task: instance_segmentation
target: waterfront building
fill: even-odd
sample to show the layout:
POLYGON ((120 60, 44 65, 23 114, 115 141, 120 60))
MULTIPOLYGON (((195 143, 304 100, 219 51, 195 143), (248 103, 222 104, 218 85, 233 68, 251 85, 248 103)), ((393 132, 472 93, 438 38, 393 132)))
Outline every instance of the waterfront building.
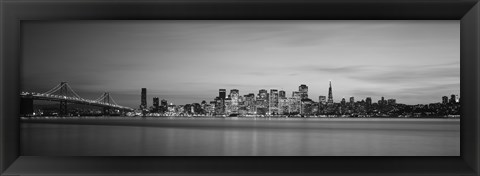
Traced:
POLYGON ((147 94, 147 90, 146 88, 142 88, 141 91, 141 102, 140 109, 146 109, 147 107, 147 99, 146 101, 147 94))
POLYGON ((165 112, 168 110, 168 105, 167 100, 163 99, 161 101, 160 108, 160 112, 164 113, 165 112))
POLYGON ((299 93, 300 91, 301 99, 305 99, 308 98, 308 86, 304 85, 306 84, 301 84, 299 87, 299 91, 298 89, 299 93))
POLYGON ((341 105, 344 106, 346 103, 346 101, 344 97, 343 97, 341 101, 341 105))
POLYGON ((448 102, 448 97, 447 96, 443 96, 442 98, 442 102, 443 104, 447 104, 448 102))
POLYGON ((370 97, 366 97, 366 104, 369 106, 373 105, 372 104, 372 98, 370 97))
POLYGON ((172 113, 176 113, 176 111, 177 107, 172 103, 171 102, 169 106, 168 104, 168 112, 172 113))
POLYGON ((219 89, 219 98, 224 99, 226 98, 226 89, 219 89))
POLYGON ((206 109, 205 109, 207 113, 207 115, 211 115, 210 116, 215 114, 215 111, 216 101, 210 101, 209 106, 208 105, 206 109))
POLYGON ((333 105, 333 96, 331 82, 330 80, 329 86, 328 99, 327 104, 332 105, 333 105))
POLYGON ((225 113, 226 115, 230 115, 230 114, 234 113, 232 103, 232 99, 229 97, 224 100, 225 109, 225 113))
POLYGON ((388 99, 387 101, 388 105, 395 105, 396 103, 396 99, 388 99))
POLYGON ((218 115, 223 115, 225 112, 224 101, 225 100, 219 97, 216 97, 215 100, 215 114, 218 115))
POLYGON ((268 112, 268 101, 265 99, 260 98, 262 97, 257 97, 257 99, 255 101, 255 114, 260 115, 266 115, 268 112))
POLYGON ((185 110, 185 105, 178 105, 174 108, 176 108, 174 112, 178 115, 182 114, 185 110))
POLYGON ((380 100, 378 102, 379 106, 380 104, 381 106, 386 104, 386 102, 383 96, 382 96, 380 100))
POLYGON ((302 94, 301 96, 302 93, 298 91, 293 91, 292 94, 293 99, 294 98, 301 99, 301 98, 302 94))
POLYGON ((279 98, 286 98, 286 92, 284 90, 280 90, 279 93, 279 98))
POLYGON ((237 89, 232 89, 230 90, 230 94, 229 96, 231 100, 231 102, 230 109, 231 113, 238 113, 239 103, 239 90, 237 89))
POLYGON ((259 99, 268 100, 268 95, 269 97, 267 90, 266 89, 263 89, 259 90, 259 91, 258 95, 259 99))
POLYGON ((319 96, 319 101, 320 105, 325 105, 327 103, 326 100, 326 96, 319 96))
POLYGON ((256 109, 255 106, 256 108, 255 101, 255 95, 253 93, 249 93, 251 94, 244 95, 244 106, 246 107, 248 115, 249 114, 255 114, 256 109))
POLYGON ((260 104, 261 108, 266 108, 268 112, 269 100, 269 95, 267 91, 268 90, 262 89, 258 91, 260 92, 259 93, 257 99, 258 100, 263 100, 260 102, 262 102, 261 106, 260 104))
POLYGON ((301 103, 300 109, 301 107, 300 114, 305 115, 311 115, 315 113, 314 111, 316 108, 315 109, 315 104, 311 99, 305 98, 307 99, 302 99, 300 103, 301 103))
POLYGON ((300 113, 301 107, 301 101, 300 97, 290 97, 289 99, 288 97, 289 103, 289 113, 300 113))
POLYGON ((278 110, 278 114, 287 114, 291 111, 288 110, 290 110, 289 105, 289 99, 287 98, 279 98, 278 110))
POLYGON ((159 104, 160 106, 159 99, 158 97, 153 97, 153 108, 154 112, 158 112, 159 110, 159 106, 160 108, 159 104))
POLYGON ((352 95, 349 100, 351 101, 349 101, 351 105, 354 105, 354 97, 352 95))
POLYGON ((456 96, 453 94, 452 94, 450 99, 450 103, 452 103, 452 104, 456 102, 456 96))
POLYGON ((278 99, 279 97, 278 90, 274 89, 270 89, 270 93, 269 108, 270 114, 278 114, 278 107, 279 99, 278 99))

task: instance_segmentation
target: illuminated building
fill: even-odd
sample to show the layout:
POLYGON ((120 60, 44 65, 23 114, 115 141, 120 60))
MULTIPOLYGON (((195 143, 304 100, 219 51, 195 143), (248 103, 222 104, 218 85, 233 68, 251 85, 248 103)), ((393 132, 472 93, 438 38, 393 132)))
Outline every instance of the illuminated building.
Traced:
POLYGON ((225 110, 225 114, 228 115, 229 115, 235 112, 233 112, 232 99, 229 97, 224 100, 225 110))
POLYGON ((317 109, 314 102, 310 99, 306 98, 307 99, 302 99, 301 102, 301 109, 300 114, 305 115, 309 115, 313 114, 316 109, 317 109))
POLYGON ((302 93, 298 91, 293 91, 292 94, 293 99, 294 98, 301 99, 301 95, 302 93))
POLYGON ((210 101, 209 106, 206 106, 208 107, 204 110, 206 110, 208 115, 214 115, 215 113, 216 101, 210 101))
POLYGON ((173 103, 170 103, 170 105, 168 105, 168 112, 175 113, 177 108, 175 107, 177 106, 173 105, 173 103))
POLYGON ((255 107, 256 105, 255 109, 256 114, 261 115, 266 115, 268 112, 268 106, 267 108, 266 104, 268 105, 266 100, 264 99, 259 98, 261 97, 257 97, 257 99, 255 101, 255 107))
MULTIPOLYGON (((267 91, 268 90, 262 89, 260 90, 259 91, 257 100, 261 100, 262 104, 259 106, 262 108, 266 108, 268 112, 269 100, 269 95, 267 91)), ((261 101, 257 101, 258 104, 261 101)))
POLYGON ((223 115, 225 112, 224 101, 225 100, 219 97, 216 97, 214 101, 215 101, 215 114, 218 115, 223 115))
POLYGON ((238 113, 239 103, 239 90, 235 89, 231 89, 233 90, 230 90, 230 94, 229 97, 231 98, 231 102, 230 109, 231 113, 238 113))
POLYGON ((167 100, 163 99, 161 101, 160 108, 161 106, 160 110, 162 113, 167 111, 168 109, 168 105, 167 100))
POLYGON ((246 107, 248 115, 249 114, 255 114, 256 109, 255 102, 255 95, 252 93, 251 93, 247 95, 244 95, 244 106, 246 107))
POLYGON ((278 90, 274 89, 270 89, 270 93, 269 108, 270 114, 278 114, 278 105, 279 99, 278 99, 279 97, 278 90))
POLYGON ((226 89, 219 89, 219 98, 224 99, 226 98, 226 89))
POLYGON ((330 105, 334 104, 333 103, 333 98, 332 91, 331 80, 329 86, 328 98, 328 102, 326 102, 330 105))
POLYGON ((305 99, 308 98, 308 86, 304 85, 306 84, 301 84, 299 87, 299 91, 301 95, 301 99, 305 99))
POLYGON ((326 96, 319 96, 319 102, 321 105, 325 105, 326 103, 326 96))
POLYGON ((279 98, 286 98, 286 92, 284 90, 280 90, 279 93, 279 98))
POLYGON ((285 114, 289 113, 289 99, 287 98, 279 98, 278 110, 278 114, 285 114))
POLYGON ((263 99, 267 100, 268 98, 268 94, 267 90, 263 89, 259 90, 259 95, 258 93, 259 99, 263 99))

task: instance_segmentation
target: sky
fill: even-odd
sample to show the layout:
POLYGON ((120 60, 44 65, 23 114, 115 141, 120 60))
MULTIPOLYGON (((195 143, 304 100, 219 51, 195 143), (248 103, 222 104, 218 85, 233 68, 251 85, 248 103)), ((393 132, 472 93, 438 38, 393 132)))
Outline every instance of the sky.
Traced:
POLYGON ((141 88, 147 88, 148 106, 152 106, 152 97, 166 99, 169 103, 180 104, 199 103, 203 100, 212 101, 218 94, 218 89, 239 89, 241 95, 256 93, 261 89, 285 90, 288 97, 302 84, 308 85, 308 97, 317 102, 320 95, 327 96, 329 81, 332 81, 333 96, 335 103, 344 98, 355 97, 355 102, 370 96, 375 102, 382 97, 396 99, 397 103, 412 104, 420 104, 440 102, 442 97, 460 93, 460 24, 458 20, 435 21, 172 21, 30 21, 22 22, 22 91, 45 92, 65 80, 82 98, 95 99, 101 96, 103 92, 109 92, 119 105, 137 108, 140 104, 141 88))

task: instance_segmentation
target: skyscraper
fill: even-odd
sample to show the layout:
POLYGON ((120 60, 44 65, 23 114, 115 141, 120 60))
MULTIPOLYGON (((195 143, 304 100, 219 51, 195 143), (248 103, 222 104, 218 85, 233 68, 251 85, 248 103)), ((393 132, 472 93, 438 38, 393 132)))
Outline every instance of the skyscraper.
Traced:
POLYGON ((447 96, 443 96, 442 98, 442 102, 443 104, 447 104, 448 102, 448 97, 447 96))
POLYGON ((299 87, 299 91, 301 94, 301 99, 304 99, 308 98, 308 86, 304 85, 306 84, 301 84, 299 87))
POLYGON ((327 104, 326 103, 326 96, 319 96, 319 103, 323 105, 327 104))
POLYGON ((223 115, 225 112, 225 101, 224 97, 223 99, 219 97, 216 97, 214 101, 215 101, 215 114, 218 115, 223 115))
POLYGON ((226 89, 219 89, 219 98, 221 99, 225 99, 226 97, 226 89))
POLYGON ((141 103, 140 107, 141 109, 145 109, 147 106, 147 102, 146 98, 147 90, 146 88, 142 88, 141 91, 141 103))
POLYGON ((259 91, 258 96, 262 99, 266 98, 268 93, 266 89, 262 89, 260 90, 259 91))
POLYGON ((159 98, 157 97, 153 97, 153 104, 154 112, 158 112, 159 108, 159 98))
POLYGON ((279 97, 278 90, 274 89, 270 89, 270 99, 269 103, 270 103, 269 107, 270 109, 270 113, 274 114, 278 114, 278 104, 279 100, 278 99, 279 97))
MULTIPOLYGON (((264 108, 268 108, 269 104, 268 105, 269 101, 269 95, 266 89, 263 89, 259 90, 259 91, 257 100, 261 100, 260 101, 256 101, 260 103, 260 107, 264 108)), ((267 110, 268 112, 268 109, 267 110)))
POLYGON ((330 82, 329 88, 328 99, 328 104, 333 104, 333 98, 332 91, 331 80, 330 82))
POLYGON ((370 97, 366 97, 366 104, 370 106, 372 103, 372 98, 370 97))
POLYGON ((248 114, 254 114, 256 110, 255 107, 255 95, 253 93, 249 93, 251 94, 244 95, 246 109, 247 109, 248 114))
POLYGON ((231 106, 231 112, 234 113, 238 113, 239 99, 239 90, 237 89, 232 89, 230 90, 231 106))
POLYGON ((382 96, 380 100, 378 102, 379 105, 385 105, 386 103, 386 102, 383 96, 382 96))
POLYGON ((347 104, 346 103, 346 102, 345 98, 342 98, 341 103, 343 105, 347 104))
POLYGON ((167 111, 168 109, 168 104, 167 100, 163 99, 161 101, 161 106, 160 104, 161 108, 161 112, 163 113, 167 111))
POLYGON ((453 94, 452 94, 450 99, 450 103, 452 103, 452 104, 456 102, 456 96, 453 94))
POLYGON ((286 92, 284 90, 280 90, 279 93, 279 98, 286 98, 286 92))
POLYGON ((352 97, 354 96, 350 97, 350 104, 353 105, 354 103, 354 97, 352 97))
POLYGON ((292 97, 294 98, 301 99, 301 92, 297 91, 293 91, 292 93, 292 97))

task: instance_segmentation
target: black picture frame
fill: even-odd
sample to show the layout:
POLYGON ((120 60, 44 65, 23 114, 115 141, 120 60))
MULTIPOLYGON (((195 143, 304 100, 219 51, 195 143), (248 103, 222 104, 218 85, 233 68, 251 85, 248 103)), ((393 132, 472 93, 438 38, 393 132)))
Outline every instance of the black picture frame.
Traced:
POLYGON ((479 119, 480 61, 480 5, 478 0, 308 0, 183 0, 176 1, 168 0, 147 1, 121 0, 90 0, 86 1, 76 0, 55 1, 49 0, 0 0, 1 21, 0 100, 0 175, 143 175, 317 175, 479 175, 480 171, 479 119), (349 20, 460 20, 461 28, 461 109, 462 113, 461 124, 461 156, 457 157, 63 157, 21 156, 19 148, 19 87, 21 54, 21 25, 23 20, 167 20, 165 19, 216 20, 349 20))

